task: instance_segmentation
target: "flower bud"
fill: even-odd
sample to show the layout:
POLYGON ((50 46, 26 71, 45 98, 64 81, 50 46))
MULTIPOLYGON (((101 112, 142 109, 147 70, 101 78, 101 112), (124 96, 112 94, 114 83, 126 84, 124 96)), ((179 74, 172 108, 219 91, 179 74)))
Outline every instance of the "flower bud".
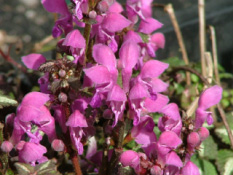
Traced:
POLYGON ((151 175, 160 175, 162 172, 162 170, 159 166, 155 165, 150 169, 150 171, 151 175))
POLYGON ((197 132, 193 132, 189 134, 187 138, 188 145, 194 148, 195 147, 199 144, 200 144, 201 141, 200 138, 199 134, 197 132))
POLYGON ((94 19, 95 19, 97 15, 96 11, 93 10, 89 12, 89 18, 94 19))
POLYGON ((62 92, 58 95, 58 97, 59 101, 63 103, 67 102, 67 98, 68 98, 66 94, 62 92))
POLYGON ((62 140, 56 139, 54 141, 53 139, 52 146, 52 147, 54 150, 59 152, 60 151, 64 151, 64 144, 62 140))
POLYGON ((97 7, 100 11, 104 13, 108 11, 109 5, 109 3, 105 0, 103 0, 99 2, 97 7))
POLYGON ((207 128, 203 127, 201 127, 200 129, 199 127, 198 133, 202 142, 203 141, 209 136, 209 130, 207 128))
POLYGON ((10 152, 13 148, 13 147, 12 143, 8 141, 4 141, 1 146, 2 151, 6 152, 10 152))
POLYGON ((60 72, 58 73, 60 77, 65 77, 66 75, 66 71, 62 69, 58 71, 60 72))

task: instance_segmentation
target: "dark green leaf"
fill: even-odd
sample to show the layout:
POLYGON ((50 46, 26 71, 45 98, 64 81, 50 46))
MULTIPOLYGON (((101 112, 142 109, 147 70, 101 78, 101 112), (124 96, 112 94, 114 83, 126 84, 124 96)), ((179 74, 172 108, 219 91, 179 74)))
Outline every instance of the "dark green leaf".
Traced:
POLYGON ((142 39, 144 43, 148 43, 149 41, 149 36, 146 34, 138 32, 140 33, 138 33, 142 39))
POLYGON ((213 137, 211 136, 210 136, 202 143, 201 148, 202 148, 200 153, 201 155, 202 156, 209 159, 216 159, 217 155, 217 149, 218 151, 217 145, 214 141, 213 137))
POLYGON ((232 175, 233 169, 233 151, 228 150, 224 149, 225 150, 220 150, 218 151, 218 155, 216 160, 216 164, 218 169, 219 170, 221 175, 232 175))

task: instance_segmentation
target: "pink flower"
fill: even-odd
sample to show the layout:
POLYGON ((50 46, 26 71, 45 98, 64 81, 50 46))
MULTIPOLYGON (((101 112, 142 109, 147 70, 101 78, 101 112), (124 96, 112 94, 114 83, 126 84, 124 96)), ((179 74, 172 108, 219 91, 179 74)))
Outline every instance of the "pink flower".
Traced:
POLYGON ((190 161, 189 162, 188 161, 182 169, 182 175, 200 175, 199 169, 198 168, 195 164, 190 161))
POLYGON ((203 91, 200 96, 198 104, 198 107, 196 111, 195 126, 196 129, 200 128, 206 120, 209 125, 210 125, 213 123, 213 119, 210 112, 205 111, 212 106, 218 104, 222 97, 222 88, 219 86, 215 85, 215 86, 209 88, 203 91))
POLYGON ((16 148, 19 152, 19 161, 26 163, 30 163, 33 167, 38 161, 38 163, 42 163, 48 160, 47 158, 42 155, 47 152, 47 149, 43 146, 39 144, 35 144, 35 143, 20 141, 16 146, 16 148))
POLYGON ((27 68, 35 70, 39 70, 37 69, 41 66, 40 65, 46 62, 46 58, 43 55, 39 54, 29 54, 29 55, 22 57, 22 61, 27 67, 27 68))
POLYGON ((70 116, 67 122, 66 121, 66 126, 69 126, 70 130, 70 134, 71 140, 78 152, 78 154, 82 154, 83 152, 83 143, 82 145, 81 140, 84 135, 84 133, 83 128, 88 127, 88 125, 85 116, 82 114, 77 110, 75 110, 70 116))

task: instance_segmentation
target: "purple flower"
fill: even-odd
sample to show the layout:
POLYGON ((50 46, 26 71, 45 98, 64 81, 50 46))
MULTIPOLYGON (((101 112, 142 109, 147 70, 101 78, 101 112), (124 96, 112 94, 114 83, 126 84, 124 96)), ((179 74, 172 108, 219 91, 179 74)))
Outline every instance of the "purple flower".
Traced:
POLYGON ((74 62, 75 63, 79 62, 78 61, 82 64, 83 64, 83 60, 80 60, 81 57, 84 57, 84 54, 86 45, 85 40, 81 33, 80 34, 79 30, 72 30, 71 32, 67 34, 66 38, 64 40, 62 45, 65 46, 69 46, 70 48, 70 50, 75 59, 74 62))
POLYGON ((93 107, 95 107, 100 106, 101 102, 102 99, 106 99, 108 93, 117 82, 118 71, 116 68, 116 59, 114 54, 111 49, 107 46, 102 44, 95 44, 93 48, 93 56, 95 60, 98 64, 90 68, 84 69, 85 74, 92 82, 95 86, 96 88, 96 92, 90 103, 93 107))
POLYGON ((125 92, 123 91, 119 85, 114 85, 112 89, 108 94, 107 101, 108 102, 110 103, 110 106, 112 110, 115 115, 115 119, 113 125, 113 127, 116 126, 117 123, 119 118, 121 118, 123 114, 123 112, 125 108, 125 103, 127 99, 126 96, 125 92))
POLYGON ((29 54, 29 55, 22 57, 23 64, 24 63, 27 67, 27 68, 35 70, 39 70, 37 69, 41 66, 40 65, 46 62, 46 59, 43 55, 39 54, 29 54))
POLYGON ((196 111, 195 126, 196 129, 200 128, 206 120, 209 125, 210 125, 213 123, 213 119, 210 112, 205 111, 212 106, 218 104, 222 97, 222 88, 219 86, 215 85, 215 86, 209 88, 203 91, 200 96, 198 104, 198 107, 196 111))
POLYGON ((150 34, 156 30, 162 27, 164 25, 155 19, 153 18, 148 18, 144 21, 142 20, 139 26, 138 31, 139 32, 145 33, 146 34, 150 34))
POLYGON ((139 58, 140 48, 137 44, 133 42, 127 41, 128 42, 124 42, 120 49, 119 54, 122 67, 122 72, 123 87, 125 92, 127 92, 129 91, 129 87, 130 79, 132 75, 132 70, 135 66, 138 61, 139 58))
POLYGON ((153 0, 127 0, 127 3, 126 8, 129 19, 133 21, 135 24, 137 21, 137 16, 138 16, 143 20, 144 20, 149 17, 151 17, 152 10, 151 9, 151 4, 153 0))
POLYGON ((38 161, 38 163, 42 163, 48 160, 47 158, 42 155, 47 152, 47 149, 43 146, 39 144, 28 142, 20 141, 16 146, 16 148, 19 152, 19 161, 22 162, 31 164, 33 167, 38 161))
POLYGON ((73 28, 72 21, 72 16, 69 11, 67 6, 65 0, 42 0, 42 4, 46 10, 52 13, 57 13, 61 15, 61 16, 56 22, 54 27, 53 28, 52 33, 54 37, 59 37, 63 32, 64 30, 65 34, 66 34, 70 32, 73 28))
POLYGON ((161 110, 161 114, 162 112, 164 115, 164 116, 159 118, 158 124, 158 128, 159 128, 161 132, 168 131, 172 131, 176 133, 179 136, 181 132, 182 124, 181 118, 179 112, 178 106, 174 103, 170 103, 161 110))
POLYGON ((102 16, 98 15, 96 18, 97 22, 97 24, 93 25, 92 32, 92 37, 96 36, 96 43, 101 43, 106 44, 111 48, 113 52, 116 52, 118 48, 118 45, 115 36, 115 32, 118 32, 129 26, 131 23, 130 21, 125 18, 125 17, 118 13, 112 12, 110 12, 105 15, 106 16, 102 16))
POLYGON ((199 169, 198 168, 195 164, 190 161, 189 162, 188 161, 182 169, 182 175, 200 175, 199 169))
POLYGON ((66 121, 66 126, 69 126, 70 130, 70 135, 72 142, 77 150, 79 155, 83 153, 83 143, 82 145, 81 140, 84 135, 84 133, 83 128, 88 127, 88 125, 85 116, 82 116, 84 115, 79 112, 81 111, 75 110, 70 116, 67 122, 66 121))

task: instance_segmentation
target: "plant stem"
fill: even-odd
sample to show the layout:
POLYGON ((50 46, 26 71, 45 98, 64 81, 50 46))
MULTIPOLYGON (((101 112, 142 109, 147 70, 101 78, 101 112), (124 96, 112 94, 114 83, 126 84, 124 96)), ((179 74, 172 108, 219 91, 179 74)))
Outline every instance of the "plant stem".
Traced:
POLYGON ((91 30, 91 25, 86 23, 85 25, 84 32, 84 37, 86 41, 86 45, 85 54, 84 62, 83 66, 85 67, 87 60, 87 55, 90 48, 89 47, 89 42, 91 30))
POLYGON ((116 144, 114 150, 113 154, 111 158, 109 167, 108 168, 108 175, 112 175, 119 174, 119 170, 120 170, 118 165, 120 156, 122 152, 123 148, 122 150, 122 147, 124 139, 124 130, 125 126, 124 122, 120 121, 118 121, 118 124, 116 129, 114 130, 117 131, 118 136, 116 140, 114 140, 116 144))
POLYGON ((233 148, 233 136, 229 125, 227 121, 225 113, 221 105, 222 104, 217 104, 217 107, 221 117, 228 133, 228 134, 230 141, 232 150, 233 148))
POLYGON ((71 158, 73 165, 75 169, 75 174, 78 175, 82 175, 82 174, 79 163, 79 159, 77 154, 73 153, 72 157, 71 158))
MULTIPOLYGON (((179 45, 181 50, 182 56, 183 59, 186 65, 190 64, 189 63, 187 52, 185 46, 182 35, 179 25, 176 18, 172 4, 169 4, 165 6, 164 9, 168 14, 169 16, 175 31, 178 42, 179 45)), ((190 85, 191 84, 190 73, 188 72, 186 72, 186 79, 187 85, 190 85)))
POLYGON ((23 72, 26 73, 27 71, 27 69, 20 64, 18 63, 9 55, 10 48, 9 46, 8 54, 5 54, 0 48, 0 55, 8 62, 15 66, 23 72))
POLYGON ((199 20, 199 35, 200 49, 201 65, 202 70, 202 74, 205 78, 206 74, 205 65, 205 55, 206 47, 205 30, 205 0, 198 0, 198 4, 199 20))
POLYGON ((216 37, 215 32, 215 28, 213 26, 209 26, 210 32, 210 36, 212 43, 212 52, 214 64, 214 70, 216 82, 219 86, 220 85, 220 81, 218 69, 218 63, 217 48, 216 37))
POLYGON ((179 67, 174 67, 171 72, 167 73, 170 75, 171 75, 175 72, 179 72, 177 71, 184 70, 190 72, 196 75, 200 78, 203 83, 209 86, 210 86, 209 82, 207 80, 204 76, 201 76, 203 75, 194 69, 187 66, 177 66, 179 67))

